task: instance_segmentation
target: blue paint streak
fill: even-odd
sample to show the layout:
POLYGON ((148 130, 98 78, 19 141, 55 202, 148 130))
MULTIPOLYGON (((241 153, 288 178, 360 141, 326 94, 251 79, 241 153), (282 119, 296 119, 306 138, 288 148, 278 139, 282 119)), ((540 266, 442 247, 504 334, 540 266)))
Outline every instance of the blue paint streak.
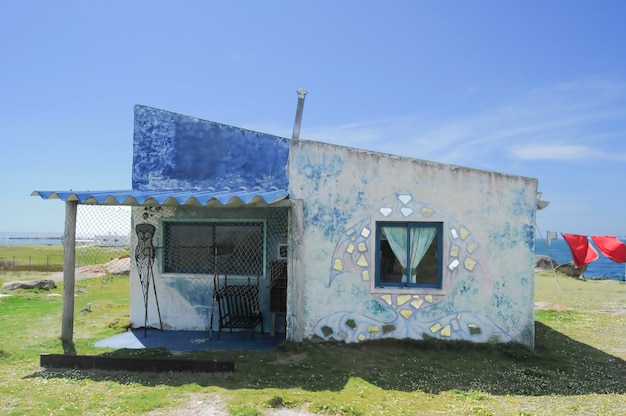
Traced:
POLYGON ((133 189, 141 190, 154 189, 210 189, 221 190, 227 187, 231 189, 260 187, 266 189, 273 186, 280 189, 288 189, 288 179, 286 171, 290 144, 288 139, 194 118, 144 106, 135 106, 134 152, 133 157, 133 189))

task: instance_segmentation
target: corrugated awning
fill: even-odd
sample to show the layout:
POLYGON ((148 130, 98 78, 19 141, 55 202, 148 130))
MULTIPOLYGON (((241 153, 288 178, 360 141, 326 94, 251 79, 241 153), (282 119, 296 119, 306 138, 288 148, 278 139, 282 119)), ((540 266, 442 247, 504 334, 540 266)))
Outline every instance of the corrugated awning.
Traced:
POLYGON ((287 190, 274 188, 268 189, 254 188, 249 190, 245 187, 235 191, 227 189, 221 191, 209 190, 149 190, 145 191, 129 190, 105 191, 86 191, 82 192, 68 191, 34 191, 31 196, 39 196, 43 199, 59 199, 63 201, 76 201, 81 204, 102 205, 117 205, 138 206, 142 205, 159 206, 203 206, 236 205, 271 205, 287 198, 288 194, 287 190))

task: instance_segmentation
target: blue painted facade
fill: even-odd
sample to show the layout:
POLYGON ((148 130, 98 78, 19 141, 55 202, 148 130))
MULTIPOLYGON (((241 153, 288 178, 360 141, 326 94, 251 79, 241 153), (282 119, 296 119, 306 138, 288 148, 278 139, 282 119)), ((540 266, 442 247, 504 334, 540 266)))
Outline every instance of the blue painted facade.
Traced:
POLYGON ((135 106, 134 146, 132 180, 133 189, 138 190, 171 189, 200 190, 212 189, 219 190, 227 188, 234 191, 242 187, 249 189, 257 187, 264 189, 272 188, 287 189, 288 184, 286 170, 290 140, 278 137, 143 106, 135 106))

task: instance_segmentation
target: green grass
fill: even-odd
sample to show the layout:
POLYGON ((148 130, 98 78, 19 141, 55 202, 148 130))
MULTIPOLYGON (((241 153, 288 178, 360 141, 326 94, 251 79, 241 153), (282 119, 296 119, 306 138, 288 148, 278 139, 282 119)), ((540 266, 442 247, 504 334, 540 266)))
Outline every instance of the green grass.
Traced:
MULTIPOLYGON (((273 351, 196 352, 172 359, 234 360, 237 370, 231 375, 214 375, 199 373, 130 373, 101 371, 47 370, 38 367, 40 353, 63 353, 60 341, 61 299, 62 287, 51 291, 20 291, 0 300, 0 319, 4 323, 0 338, 0 413, 6 415, 41 414, 64 415, 144 414, 156 409, 183 408, 190 402, 209 401, 218 394, 232 415, 261 415, 278 408, 306 408, 311 412, 334 415, 404 415, 427 414, 472 415, 619 415, 626 406, 626 352, 623 334, 626 323, 626 285, 619 283, 587 282, 559 276, 558 285, 552 274, 537 274, 537 299, 552 308, 536 312, 536 347, 534 352, 515 345, 478 345, 465 342, 386 340, 347 345, 339 343, 285 343, 273 351)), ((75 341, 77 353, 128 356, 134 351, 94 348, 95 342, 124 330, 128 320, 128 277, 81 280, 77 282, 87 293, 76 295, 75 341), (89 303, 92 312, 77 312, 89 303)), ((169 352, 161 350, 143 350, 140 355, 168 356, 169 352)))
POLYGON ((62 270, 63 264, 63 245, 15 245, 13 246, 0 246, 0 270, 23 271, 47 271, 49 272, 62 270))
MULTIPOLYGON (((0 246, 0 271, 9 272, 55 272, 62 271, 63 267, 63 245, 59 244, 57 245, 24 245, 0 246)), ((77 245, 76 252, 76 262, 77 266, 101 264, 105 263, 115 258, 125 257, 129 255, 129 247, 105 247, 82 245, 77 245)))

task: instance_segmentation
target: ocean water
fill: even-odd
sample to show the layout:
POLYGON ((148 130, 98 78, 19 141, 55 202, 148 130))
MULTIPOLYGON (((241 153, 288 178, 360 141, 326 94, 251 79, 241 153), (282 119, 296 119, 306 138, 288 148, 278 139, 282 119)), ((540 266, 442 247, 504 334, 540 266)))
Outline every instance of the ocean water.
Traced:
POLYGON ((44 245, 55 245, 62 244, 62 233, 48 233, 26 232, 0 232, 0 246, 27 245, 43 244, 44 245))
MULTIPOLYGON (((590 244, 596 249, 600 257, 595 261, 589 264, 587 269, 583 275, 586 278, 610 278, 625 281, 625 273, 626 263, 616 263, 605 257, 595 245, 590 240, 590 244)), ((560 235, 557 240, 553 240, 548 247, 546 239, 537 238, 536 243, 535 254, 540 255, 548 255, 559 264, 566 263, 573 260, 569 247, 560 235)))

